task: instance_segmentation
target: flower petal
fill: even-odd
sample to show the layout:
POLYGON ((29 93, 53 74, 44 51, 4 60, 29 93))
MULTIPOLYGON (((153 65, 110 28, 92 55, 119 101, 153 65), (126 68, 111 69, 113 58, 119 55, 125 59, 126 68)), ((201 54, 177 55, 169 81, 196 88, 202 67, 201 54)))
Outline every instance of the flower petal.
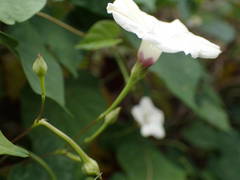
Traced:
POLYGON ((157 139, 161 139, 161 138, 165 137, 165 131, 163 127, 159 124, 152 124, 150 125, 141 127, 141 135, 145 137, 153 136, 154 137, 157 139))
POLYGON ((152 33, 148 33, 145 37, 145 39, 154 43, 159 48, 164 52, 171 53, 183 52, 186 54, 190 54, 194 58, 200 57, 201 58, 216 58, 221 52, 220 47, 209 41, 188 31, 188 29, 178 20, 174 20, 173 22, 169 23, 163 27, 162 23, 159 24, 155 26, 155 28, 152 33))
POLYGON ((144 125, 144 117, 145 117, 144 113, 145 113, 141 107, 140 105, 136 105, 131 109, 131 113, 136 121, 140 124, 138 125, 142 125, 140 126, 144 125))
POLYGON ((155 17, 149 15, 144 12, 142 12, 133 0, 115 0, 114 3, 108 3, 107 10, 108 14, 113 14, 114 20, 122 27, 127 31, 135 33, 139 38, 143 38, 147 32, 151 32, 157 20, 155 17))
POLYGON ((132 114, 135 120, 138 122, 141 127, 141 133, 144 137, 153 136, 158 139, 164 137, 165 135, 165 131, 163 125, 164 121, 164 117, 163 112, 159 109, 155 107, 150 98, 145 96, 146 97, 142 97, 142 98, 139 105, 135 105, 132 109, 132 114))
POLYGON ((201 57, 202 58, 216 58, 221 52, 220 48, 216 45, 205 39, 190 32, 184 24, 178 19, 171 22, 170 23, 157 20, 155 17, 151 16, 140 10, 133 0, 115 0, 114 3, 109 3, 107 9, 108 13, 112 13, 114 18, 116 22, 126 30, 134 33, 140 38, 147 42, 154 44, 158 48, 160 49, 159 52, 161 51, 169 53, 183 52, 186 54, 191 54, 193 58, 201 57))

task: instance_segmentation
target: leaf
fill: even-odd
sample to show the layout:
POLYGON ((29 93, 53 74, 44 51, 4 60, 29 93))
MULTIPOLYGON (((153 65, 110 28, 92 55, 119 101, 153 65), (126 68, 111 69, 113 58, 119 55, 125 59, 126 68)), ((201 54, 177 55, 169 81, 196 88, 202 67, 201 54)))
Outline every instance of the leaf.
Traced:
POLYGON ((36 28, 30 22, 26 22, 15 26, 10 32, 20 43, 17 49, 21 62, 23 69, 30 84, 32 88, 35 92, 39 94, 41 93, 39 80, 37 76, 33 73, 32 69, 32 65, 34 61, 39 53, 43 56, 48 66, 48 71, 46 76, 46 80, 45 84, 46 88, 46 96, 54 100, 62 106, 65 107, 64 92, 64 83, 63 76, 61 68, 52 55, 45 47, 45 44, 41 34, 39 34, 36 28))
POLYGON ((12 25, 16 23, 14 22, 21 22, 25 21, 30 18, 36 13, 42 9, 46 3, 46 0, 22 0, 0 0, 0 5, 1 3, 0 10, 0 21, 1 21, 7 24, 12 25))
POLYGON ((186 0, 180 0, 182 1, 177 1, 177 4, 178 10, 181 16, 181 19, 187 19, 194 13, 192 12, 194 8, 192 7, 192 3, 194 2, 186 0))
MULTIPOLYGON (((54 104, 51 100, 46 102, 45 115, 49 122, 64 132, 71 137, 76 139, 82 142, 83 139, 93 133, 98 127, 92 128, 88 133, 84 133, 81 138, 77 137, 82 129, 97 117, 105 108, 105 102, 100 93, 99 88, 98 80, 86 72, 80 72, 78 79, 71 79, 66 82, 66 100, 67 108, 72 112, 73 116, 72 118, 55 103, 54 104)), ((65 142, 47 129, 43 127, 34 128, 30 135, 32 142, 33 151, 38 154, 47 154, 56 150, 57 149, 66 147, 65 142)), ((54 156, 48 156, 45 160, 57 175, 58 179, 65 180, 85 180, 86 177, 82 173, 80 164, 68 159, 65 157, 53 155, 54 156)), ((27 165, 22 165, 13 169, 11 173, 12 177, 10 180, 15 180, 19 179, 24 180, 40 180, 48 178, 46 173, 36 163, 30 163, 27 165)), ((27 88, 22 97, 22 113, 24 122, 27 127, 33 122, 33 117, 35 117, 35 113, 38 112, 39 106, 37 102, 38 97, 32 93, 27 88)))
POLYGON ((206 150, 217 149, 219 146, 219 144, 218 144, 221 137, 221 134, 216 130, 206 125, 205 123, 199 121, 191 124, 192 125, 188 127, 183 130, 183 134, 185 139, 189 142, 195 146, 199 148, 208 149, 206 150))
POLYGON ((114 46, 120 43, 122 40, 117 37, 119 36, 121 31, 120 29, 114 21, 106 20, 102 20, 104 21, 99 21, 91 27, 87 34, 86 34, 84 38, 77 46, 77 48, 81 49, 90 50, 95 50, 109 47, 114 46))
POLYGON ((20 147, 15 145, 8 140, 3 134, 0 130, 0 155, 8 155, 22 157, 24 158, 29 156, 29 155, 28 151, 20 147))
POLYGON ((233 26, 227 22, 219 18, 212 16, 207 16, 203 17, 203 24, 198 28, 202 31, 214 37, 215 38, 220 40, 227 44, 234 40, 236 33, 236 32, 233 26))
POLYGON ((14 38, 9 35, 5 33, 0 31, 0 44, 4 45, 5 46, 13 52, 16 52, 16 48, 18 44, 18 43, 14 38))
POLYGON ((221 154, 222 155, 217 158, 212 157, 210 161, 209 170, 210 168, 218 179, 223 180, 235 180, 240 178, 239 170, 240 162, 240 146, 239 139, 240 141, 239 134, 238 137, 233 138, 235 139, 228 139, 231 143, 231 146, 229 147, 225 145, 229 145, 230 143, 225 144, 224 142, 222 145, 225 149, 229 148, 226 153, 226 151, 221 153, 221 154), (232 143, 233 141, 234 143, 233 145, 232 143))
POLYGON ((217 151, 218 149, 217 155, 211 154, 208 159, 208 165, 207 169, 211 171, 218 179, 223 180, 234 180, 240 178, 239 172, 240 160, 240 136, 238 132, 232 131, 227 133, 218 131, 210 127, 203 123, 197 122, 199 123, 194 123, 183 131, 185 139, 196 147, 201 148, 205 150, 213 150, 217 151))
POLYGON ((74 35, 68 31, 44 19, 40 18, 34 18, 31 22, 31 23, 43 39, 44 43, 48 50, 51 55, 64 66, 75 76, 73 77, 77 77, 77 70, 82 59, 83 59, 82 55, 79 51, 75 49, 74 45, 78 42, 79 38, 78 36, 74 35))
POLYGON ((115 173, 110 179, 111 180, 127 180, 124 174, 119 173, 115 173))
MULTIPOLYGON (((99 90, 98 81, 94 78, 88 73, 84 72, 80 72, 78 79, 72 79, 66 82, 66 106, 71 112, 74 117, 70 117, 66 112, 62 111, 61 107, 51 101, 47 101, 45 109, 45 117, 54 125, 70 136, 75 136, 79 133, 80 129, 86 126, 98 116, 104 109, 105 103, 101 95, 99 90)), ((36 130, 36 132, 32 136, 34 140, 33 146, 37 152, 42 153, 52 151, 59 147, 59 144, 64 144, 60 139, 47 130, 44 130, 44 137, 43 134, 43 129, 36 130), (49 141, 45 141, 47 136, 49 141)), ((22 109, 26 126, 29 127, 32 122, 33 117, 35 117, 37 113, 39 108, 38 97, 36 96, 32 96, 30 92, 26 92, 23 98, 23 102, 22 109)), ((93 130, 81 136, 80 140, 92 133, 95 128, 93 130)))
POLYGON ((121 166, 126 173, 127 175, 127 179, 130 180, 147 180, 145 179, 152 180, 161 180, 159 179, 168 180, 185 180, 186 178, 186 173, 181 169, 172 163, 161 154, 156 148, 152 146, 147 143, 133 141, 124 144, 120 147, 118 149, 118 155, 117 153, 118 160, 121 166))
MULTIPOLYGON (((48 164, 50 164, 53 170, 58 177, 57 179, 64 180, 85 180, 85 178, 81 172, 80 166, 78 165, 74 162, 64 157, 58 156, 52 156, 47 159, 48 164)), ((32 161, 25 163, 21 163, 12 167, 10 171, 10 173, 8 177, 9 180, 20 180, 18 179, 25 180, 46 180, 50 179, 49 176, 43 168, 38 164, 34 161, 32 161)))
POLYGON ((140 4, 141 5, 142 5, 143 10, 145 10, 149 12, 152 12, 156 11, 156 0, 136 0, 136 3, 140 4))
POLYGON ((197 60, 194 59, 189 56, 185 56, 182 52, 181 54, 163 54, 160 60, 150 69, 154 72, 164 81, 171 92, 179 98, 187 105, 198 115, 205 120, 211 124, 223 130, 229 130, 230 126, 227 115, 222 106, 221 100, 220 99, 210 86, 208 82, 207 74, 197 60))

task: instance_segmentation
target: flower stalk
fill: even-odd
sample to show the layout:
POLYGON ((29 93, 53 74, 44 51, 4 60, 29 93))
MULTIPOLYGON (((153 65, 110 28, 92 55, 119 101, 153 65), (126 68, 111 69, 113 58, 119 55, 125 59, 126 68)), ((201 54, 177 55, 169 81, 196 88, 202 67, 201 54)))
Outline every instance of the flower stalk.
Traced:
POLYGON ((98 165, 96 161, 89 157, 81 148, 78 144, 67 135, 55 127, 44 119, 42 119, 38 121, 35 121, 34 126, 33 124, 34 127, 42 125, 43 126, 44 126, 68 143, 75 151, 79 156, 83 163, 83 165, 82 169, 85 173, 89 175, 93 175, 97 176, 100 174, 100 170, 98 165))
POLYGON ((106 115, 107 115, 117 107, 127 95, 129 92, 139 80, 143 78, 145 75, 147 68, 145 68, 138 60, 132 69, 130 76, 125 86, 121 92, 112 104, 98 117, 97 121, 100 121, 104 119, 106 115))
POLYGON ((61 149, 57 150, 53 153, 59 155, 64 155, 70 159, 74 161, 81 162, 81 160, 79 156, 68 151, 69 150, 64 149, 61 149))
POLYGON ((121 109, 122 108, 118 107, 105 116, 105 118, 104 122, 101 126, 94 134, 84 140, 86 141, 84 142, 88 143, 95 139, 97 137, 110 125, 114 123, 117 119, 119 115, 121 109))
POLYGON ((41 105, 39 114, 37 118, 36 119, 36 120, 40 120, 42 116, 44 110, 46 95, 45 81, 45 77, 47 73, 48 67, 43 57, 39 54, 37 57, 37 58, 33 64, 32 69, 34 73, 38 76, 40 82, 41 96, 41 105))

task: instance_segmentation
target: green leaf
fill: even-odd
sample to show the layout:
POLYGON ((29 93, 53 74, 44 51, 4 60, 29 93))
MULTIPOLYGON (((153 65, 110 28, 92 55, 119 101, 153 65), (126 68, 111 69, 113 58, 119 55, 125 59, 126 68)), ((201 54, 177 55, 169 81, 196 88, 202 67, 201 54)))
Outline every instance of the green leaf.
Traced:
MULTIPOLYGON (((56 104, 51 101, 46 101, 45 116, 49 122, 73 138, 75 138, 79 141, 83 142, 82 140, 94 132, 98 126, 92 129, 87 133, 81 134, 81 138, 78 137, 80 131, 84 128, 102 112, 106 106, 99 89, 99 83, 97 79, 93 77, 88 73, 80 71, 78 79, 71 79, 66 82, 66 100, 67 108, 72 112, 73 116, 72 118, 56 104)), ((38 154, 47 154, 56 150, 56 149, 68 147, 61 139, 44 127, 37 127, 31 132, 30 137, 32 140, 32 147, 34 152, 38 154)), ((79 163, 68 159, 65 157, 53 155, 45 158, 46 161, 56 174, 58 179, 63 180, 84 180, 87 178, 83 174, 79 163)), ((45 171, 36 164, 37 163, 30 163, 15 167, 11 172, 12 178, 9 180, 15 180, 19 179, 24 180, 37 180, 48 179, 48 176, 45 171)), ((24 122, 27 127, 33 122, 33 119, 38 111, 39 107, 38 100, 39 98, 28 89, 23 93, 22 102, 22 113, 24 122)))
POLYGON ((136 0, 136 4, 137 3, 141 5, 143 10, 145 10, 149 12, 154 12, 156 9, 156 0, 136 0))
POLYGON ((212 16, 205 16, 203 19, 203 24, 199 27, 201 31, 202 31, 214 37, 215 38, 220 40, 227 44, 234 40, 236 33, 236 32, 233 26, 227 22, 219 18, 212 16))
POLYGON ((18 44, 18 43, 14 38, 9 35, 5 33, 0 31, 0 44, 4 45, 5 46, 13 52, 16 52, 16 48, 18 44))
POLYGON ((46 96, 54 100, 62 106, 65 107, 64 92, 64 85, 63 74, 60 66, 56 61, 54 57, 48 50, 45 46, 44 40, 41 35, 38 31, 35 26, 33 26, 30 22, 26 22, 15 26, 13 30, 12 28, 11 34, 20 42, 17 50, 20 57, 21 62, 23 69, 30 84, 32 88, 36 93, 40 94, 41 92, 39 80, 37 76, 33 73, 32 69, 32 65, 34 61, 39 53, 43 56, 48 66, 48 72, 47 72, 45 85, 46 87, 46 96))
POLYGON ((152 180, 162 179, 167 180, 185 180, 186 178, 186 173, 180 168, 175 165, 170 161, 154 147, 153 146, 148 144, 148 143, 132 141, 124 144, 120 147, 118 147, 118 160, 121 166, 126 173, 127 175, 127 179, 130 180, 147 180, 145 179, 152 180))
POLYGON ((192 1, 184 0, 180 0, 182 1, 177 1, 178 12, 179 10, 181 17, 181 19, 186 19, 190 17, 193 13, 192 10, 193 12, 193 7, 191 7, 191 6, 193 2, 192 1))
POLYGON ((216 130, 208 126, 205 123, 198 121, 193 123, 188 127, 183 130, 183 134, 185 139, 196 147, 205 149, 209 150, 213 149, 217 149, 219 146, 219 144, 218 144, 221 137, 221 134, 216 130))
POLYGON ((104 21, 99 21, 91 27, 89 31, 85 36, 83 40, 77 45, 77 48, 81 49, 90 50, 95 50, 103 48, 105 48, 117 45, 118 44, 122 41, 118 36, 119 36, 121 31, 118 25, 113 21, 107 20, 102 20, 104 21))
POLYGON ((15 145, 8 140, 3 134, 0 130, 0 155, 8 155, 21 157, 25 158, 23 157, 28 157, 29 155, 28 151, 20 147, 15 145))
POLYGON ((115 173, 110 179, 111 180, 127 180, 127 179, 124 174, 119 173, 115 173))
MULTIPOLYGON (((71 79, 66 82, 66 106, 70 111, 74 117, 70 117, 66 112, 62 111, 61 107, 51 101, 47 101, 45 108, 45 116, 49 121, 51 123, 63 131, 67 134, 71 136, 75 136, 79 133, 80 129, 86 126, 98 116, 104 109, 105 103, 100 93, 97 79, 93 78, 89 73, 84 72, 80 72, 78 79, 71 79)), ((34 141, 33 146, 37 152, 42 153, 52 151, 59 147, 59 144, 64 144, 62 141, 46 129, 36 129, 36 132, 31 133, 34 141), (46 137, 48 137, 49 141, 46 141, 46 137)), ((26 92, 23 98, 23 107, 22 111, 24 116, 23 118, 27 127, 31 125, 33 117, 35 117, 40 105, 38 102, 39 96, 32 96, 30 92, 26 92)), ((96 127, 86 133, 83 134, 79 140, 82 139, 92 133, 96 127)))
POLYGON ((59 26, 54 24, 53 23, 41 18, 34 18, 31 22, 31 23, 38 32, 43 39, 44 43, 48 50, 51 55, 64 66, 76 77, 77 77, 77 72, 80 63, 83 58, 81 53, 77 50, 75 48, 75 44, 79 41, 79 37, 66 30, 59 26))
MULTIPOLYGON (((81 166, 72 161, 64 157, 58 156, 53 156, 47 158, 46 162, 50 165, 57 176, 59 180, 85 180, 85 178, 81 172, 81 166)), ((18 179, 25 180, 46 180, 50 179, 48 174, 46 172, 39 164, 34 161, 30 161, 26 163, 21 163, 12 167, 8 178, 10 180, 20 180, 18 179)))
POLYGON ((189 56, 185 56, 182 52, 181 54, 163 54, 160 60, 150 69, 153 71, 164 81, 171 92, 179 98, 191 108, 195 113, 208 122, 213 125, 223 130, 229 130, 230 126, 227 115, 222 106, 221 100, 211 87, 208 82, 208 78, 206 73, 198 61, 194 59, 189 56))
POLYGON ((206 125, 206 124, 197 122, 199 123, 194 123, 183 131, 185 139, 196 147, 201 148, 207 150, 218 150, 218 157, 213 154, 208 158, 208 165, 207 169, 211 171, 218 179, 223 180, 234 180, 240 178, 239 172, 240 160, 240 136, 238 132, 232 131, 228 133, 221 132, 206 125))
POLYGON ((0 21, 1 21, 7 24, 12 25, 16 22, 21 22, 25 21, 30 18, 36 13, 42 9, 46 3, 46 0, 22 0, 0 0, 0 5, 1 3, 0 10, 0 21))

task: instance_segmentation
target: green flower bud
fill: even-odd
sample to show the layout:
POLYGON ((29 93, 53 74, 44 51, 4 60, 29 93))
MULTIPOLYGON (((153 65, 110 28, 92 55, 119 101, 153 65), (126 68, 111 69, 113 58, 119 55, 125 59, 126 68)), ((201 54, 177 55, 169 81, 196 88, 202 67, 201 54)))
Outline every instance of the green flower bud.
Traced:
POLYGON ((46 75, 48 68, 48 67, 45 61, 41 55, 39 54, 37 58, 34 62, 32 68, 33 72, 36 73, 37 76, 42 77, 46 75))
POLYGON ((98 165, 96 161, 90 158, 86 161, 88 162, 84 162, 82 168, 82 170, 85 174, 90 175, 99 176, 100 174, 99 166, 98 165))
POLYGON ((122 108, 118 107, 116 108, 110 112, 110 113, 106 115, 105 119, 105 123, 110 124, 114 123, 117 119, 119 115, 121 109, 122 108))

